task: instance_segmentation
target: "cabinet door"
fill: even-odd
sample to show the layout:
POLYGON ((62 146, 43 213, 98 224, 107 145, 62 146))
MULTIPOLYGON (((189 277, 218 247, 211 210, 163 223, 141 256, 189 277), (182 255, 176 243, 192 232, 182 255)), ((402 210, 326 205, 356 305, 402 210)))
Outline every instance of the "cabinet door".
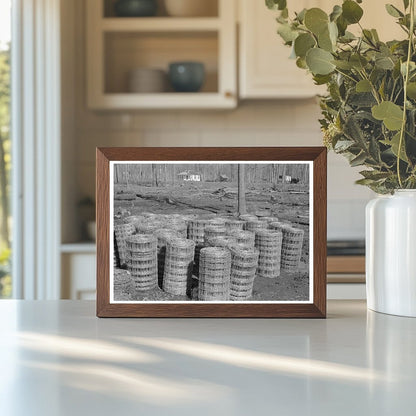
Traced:
POLYGON ((62 257, 62 296, 64 299, 79 300, 91 300, 95 299, 96 285, 96 255, 92 253, 65 253, 62 257))
MULTIPOLYGON (((268 10, 263 1, 239 0, 240 26, 240 50, 239 54, 240 64, 240 98, 299 98, 310 97, 325 91, 323 87, 318 87, 314 85, 310 75, 298 68, 293 60, 289 58, 291 51, 283 42, 277 34, 277 24, 275 20, 277 12, 268 10)), ((384 42, 395 38, 400 39, 404 38, 404 33, 387 12, 384 3, 377 0, 367 0, 360 5, 364 10, 364 14, 361 24, 367 28, 377 28, 380 37, 384 42)), ((291 11, 299 11, 304 8, 319 7, 327 12, 331 11, 334 4, 341 4, 340 0, 336 2, 331 0, 299 0, 291 6, 291 11)), ((395 5, 400 9, 404 8, 402 0, 393 0, 388 2, 395 5)), ((348 29, 357 34, 361 31, 357 24, 348 29)))
MULTIPOLYGON (((240 47, 239 51, 240 67, 240 98, 302 98, 316 96, 323 89, 314 85, 310 74, 296 66, 295 61, 289 58, 292 50, 284 45, 282 40, 277 34, 276 12, 268 10, 264 1, 240 0, 239 5, 240 11, 240 47)), ((330 0, 300 0, 296 2, 296 10, 313 7, 319 7, 330 10, 330 0)))

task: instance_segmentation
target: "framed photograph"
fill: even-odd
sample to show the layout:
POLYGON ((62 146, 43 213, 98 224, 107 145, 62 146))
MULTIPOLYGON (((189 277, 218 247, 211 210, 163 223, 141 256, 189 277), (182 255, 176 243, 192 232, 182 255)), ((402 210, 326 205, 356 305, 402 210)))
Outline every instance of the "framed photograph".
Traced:
POLYGON ((97 317, 230 317, 263 318, 285 317, 322 318, 326 317, 326 149, 322 147, 246 147, 242 148, 97 148, 97 317))

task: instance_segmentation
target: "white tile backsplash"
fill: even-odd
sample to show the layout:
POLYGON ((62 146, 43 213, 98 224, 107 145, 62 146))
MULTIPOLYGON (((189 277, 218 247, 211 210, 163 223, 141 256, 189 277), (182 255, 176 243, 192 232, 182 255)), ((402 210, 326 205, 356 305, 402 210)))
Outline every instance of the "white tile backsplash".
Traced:
MULTIPOLYGON (((78 175, 77 182, 80 195, 94 195, 94 182, 95 146, 245 146, 314 146, 323 144, 318 121, 319 115, 319 107, 315 100, 298 101, 289 99, 288 101, 265 101, 243 102, 237 109, 230 111, 148 111, 117 113, 88 111, 85 107, 77 110, 75 125, 78 149, 83 149, 77 152, 78 175)), ((330 153, 328 157, 328 237, 333 238, 364 238, 364 207, 373 194, 366 188, 354 184, 360 169, 352 169, 343 157, 330 153)))

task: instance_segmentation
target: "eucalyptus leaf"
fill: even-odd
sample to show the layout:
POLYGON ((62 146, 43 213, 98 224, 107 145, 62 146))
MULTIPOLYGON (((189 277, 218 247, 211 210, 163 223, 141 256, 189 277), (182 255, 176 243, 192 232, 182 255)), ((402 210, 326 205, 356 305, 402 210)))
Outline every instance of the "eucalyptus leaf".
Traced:
POLYGON ((372 114, 375 119, 383 121, 387 129, 394 131, 400 130, 402 125, 403 115, 403 111, 400 106, 397 105, 392 102, 388 101, 384 101, 377 105, 372 108, 372 114))
POLYGON ((334 71, 335 65, 332 63, 333 59, 333 55, 329 52, 319 48, 313 48, 308 51, 306 55, 306 62, 310 71, 314 74, 326 75, 334 71))
POLYGON ((388 13, 392 16, 397 18, 405 16, 404 15, 401 11, 391 4, 386 4, 385 7, 388 13))
MULTIPOLYGON (((400 138, 400 132, 396 134, 395 134, 390 142, 384 140, 384 144, 391 146, 391 150, 396 157, 398 157, 399 152, 400 138)), ((407 162, 409 161, 405 150, 405 142, 403 139, 402 145, 400 149, 400 156, 399 158, 403 161, 407 162)))
POLYGON ((350 166, 353 167, 359 166, 363 164, 367 158, 367 154, 366 156, 365 152, 361 152, 360 154, 351 160, 350 161, 350 166))
POLYGON ((316 45, 316 42, 314 38, 311 34, 307 33, 301 33, 295 40, 294 44, 294 48, 296 55, 296 56, 304 58, 305 57, 307 52, 316 45))
POLYGON ((303 57, 298 57, 296 61, 296 63, 297 67, 302 69, 306 69, 308 68, 306 62, 305 58, 303 57))
POLYGON ((347 0, 343 2, 342 8, 343 12, 342 15, 349 24, 353 24, 358 23, 361 19, 363 15, 363 10, 355 1, 351 0, 347 0))
POLYGON ((327 29, 319 34, 318 37, 318 44, 320 48, 325 50, 329 52, 333 52, 334 50, 334 44, 330 36, 329 29, 327 26, 327 29))
POLYGON ((278 33, 287 44, 289 44, 294 41, 297 37, 298 36, 298 32, 291 27, 290 25, 285 23, 286 24, 280 24, 278 28, 278 33))
POLYGON ((416 82, 411 82, 407 84, 407 94, 408 98, 415 100, 416 100, 416 82))
POLYGON ((356 53, 354 53, 350 58, 349 63, 355 68, 359 70, 363 69, 368 63, 368 61, 362 56, 356 53))
POLYGON ((296 16, 298 21, 303 23, 304 21, 305 15, 307 10, 305 7, 301 12, 297 13, 296 16))
POLYGON ((335 22, 342 14, 342 7, 338 5, 335 5, 333 8, 333 10, 329 16, 331 22, 335 22))
POLYGON ((356 84, 356 91, 360 93, 365 92, 371 92, 372 89, 371 84, 368 80, 365 79, 360 81, 356 84))
POLYGON ((287 1, 285 0, 265 0, 265 3, 268 8, 272 10, 282 10, 286 8, 287 6, 287 1))
POLYGON ((350 140, 338 140, 334 147, 334 150, 338 152, 343 152, 347 150, 352 146, 354 145, 354 142, 350 140))
POLYGON ((333 60, 332 63, 338 68, 342 70, 348 70, 352 69, 352 65, 350 62, 342 60, 333 60))
POLYGON ((380 56, 375 59, 375 64, 378 68, 386 70, 393 70, 395 65, 395 62, 394 62, 392 57, 391 57, 380 56))
POLYGON ((307 28, 313 33, 318 36, 321 33, 328 29, 327 28, 329 19, 327 14, 323 10, 319 8, 312 8, 307 10, 305 14, 304 23, 307 28))
POLYGON ((323 85, 329 83, 331 79, 331 76, 327 74, 328 75, 323 75, 315 74, 313 77, 313 79, 316 85, 323 85))

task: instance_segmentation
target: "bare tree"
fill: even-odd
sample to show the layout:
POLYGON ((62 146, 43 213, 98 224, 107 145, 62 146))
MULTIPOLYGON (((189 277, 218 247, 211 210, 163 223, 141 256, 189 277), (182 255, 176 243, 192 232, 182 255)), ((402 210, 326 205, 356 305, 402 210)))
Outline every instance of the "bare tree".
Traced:
POLYGON ((238 167, 238 211, 240 215, 242 214, 246 214, 247 212, 246 201, 246 194, 245 173, 245 165, 243 164, 239 164, 238 167))

